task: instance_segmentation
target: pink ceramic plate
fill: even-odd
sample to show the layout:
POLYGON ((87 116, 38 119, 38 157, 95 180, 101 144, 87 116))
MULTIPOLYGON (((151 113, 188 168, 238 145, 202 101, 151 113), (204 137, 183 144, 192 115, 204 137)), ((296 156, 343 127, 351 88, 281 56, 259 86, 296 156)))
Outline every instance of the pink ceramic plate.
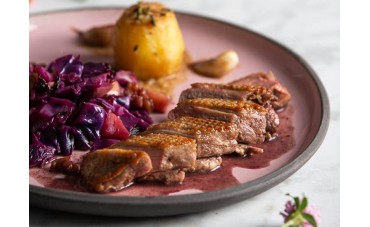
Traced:
MULTIPOLYGON (((277 140, 262 145, 265 150, 264 154, 248 158, 225 157, 222 168, 210 174, 188 176, 182 186, 143 185, 134 185, 120 192, 101 195, 78 191, 59 177, 39 170, 30 169, 30 204, 42 207, 67 211, 93 214, 119 216, 160 216, 203 211, 233 203, 249 198, 274 186, 288 177, 304 165, 315 152, 323 140, 328 126, 329 108, 327 95, 319 79, 309 66, 296 54, 279 44, 250 30, 207 18, 181 13, 177 13, 188 51, 194 60, 207 58, 229 49, 236 50, 240 58, 240 65, 231 74, 220 80, 210 79, 198 76, 189 72, 188 80, 176 88, 173 106, 177 103, 179 93, 194 82, 209 82, 226 83, 256 71, 273 71, 280 82, 288 88, 293 98, 284 112, 279 113, 281 124, 278 130, 279 136, 277 140)), ((76 40, 76 34, 70 30, 74 27, 83 30, 95 26, 114 23, 121 14, 123 9, 87 9, 75 11, 65 11, 30 16, 30 61, 47 63, 60 56, 68 54, 81 55, 82 61, 104 61, 112 63, 112 58, 79 46, 76 40)), ((154 115, 154 120, 159 121, 165 119, 167 115, 154 115)))

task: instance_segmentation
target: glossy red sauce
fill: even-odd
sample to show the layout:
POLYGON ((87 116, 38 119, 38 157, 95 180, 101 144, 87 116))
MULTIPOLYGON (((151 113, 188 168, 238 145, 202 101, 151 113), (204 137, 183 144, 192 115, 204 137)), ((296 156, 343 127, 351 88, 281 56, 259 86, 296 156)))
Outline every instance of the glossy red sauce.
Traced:
MULTIPOLYGON (((277 159, 291 150, 295 146, 294 133, 294 128, 292 122, 294 111, 293 107, 289 106, 283 112, 278 113, 280 120, 280 124, 277 130, 279 136, 271 141, 266 142, 262 144, 255 145, 264 149, 264 153, 255 155, 251 157, 227 156, 223 156, 222 166, 218 169, 210 173, 187 175, 183 184, 170 186, 158 184, 134 184, 118 192, 108 193, 108 195, 117 196, 147 196, 170 195, 196 193, 216 190, 225 188, 247 182, 257 178, 269 172, 263 170, 270 165, 271 161, 277 159)), ((44 187, 68 190, 73 191, 85 191, 79 184, 78 179, 71 177, 60 178, 64 175, 52 173, 46 170, 38 168, 32 168, 29 172, 31 178, 37 181, 36 185, 43 185, 44 187)))

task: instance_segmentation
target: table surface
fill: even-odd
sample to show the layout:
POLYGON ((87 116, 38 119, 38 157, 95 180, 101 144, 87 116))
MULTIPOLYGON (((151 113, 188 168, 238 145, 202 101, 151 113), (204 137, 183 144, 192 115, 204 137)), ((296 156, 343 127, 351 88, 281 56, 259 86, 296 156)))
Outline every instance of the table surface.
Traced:
MULTIPOLYGON (((289 47, 300 55, 310 64, 320 77, 328 93, 331 107, 329 129, 323 144, 310 161, 292 176, 277 186, 255 197, 224 208, 203 213, 171 217, 141 219, 101 217, 66 213, 30 207, 30 226, 157 226, 245 226, 270 227, 282 225, 282 219, 279 213, 283 208, 287 198, 285 194, 299 195, 306 194, 310 202, 315 204, 321 212, 321 226, 339 226, 339 120, 340 116, 339 107, 339 1, 333 0, 324 1, 318 0, 303 1, 295 0, 254 1, 250 0, 242 0, 224 1, 220 0, 182 1, 158 0, 174 10, 189 12, 219 19, 252 29, 273 39, 289 47)), ((28 9, 30 13, 44 12, 63 9, 70 9, 90 7, 125 6, 133 4, 137 1, 125 0, 34 0, 28 9)))

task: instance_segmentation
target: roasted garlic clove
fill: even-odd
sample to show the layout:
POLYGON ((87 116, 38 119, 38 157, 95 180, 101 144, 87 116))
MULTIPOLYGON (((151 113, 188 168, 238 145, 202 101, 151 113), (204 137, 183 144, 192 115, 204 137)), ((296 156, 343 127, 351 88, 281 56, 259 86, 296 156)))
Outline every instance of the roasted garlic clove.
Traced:
POLYGON ((80 42, 85 45, 93 47, 111 47, 113 44, 114 35, 115 31, 115 25, 107 25, 103 26, 93 27, 85 31, 81 31, 75 28, 71 29, 76 32, 78 35, 80 42))
POLYGON ((190 69, 191 69, 196 73, 205 76, 214 78, 218 78, 222 77, 230 72, 237 66, 239 62, 239 58, 236 52, 231 50, 224 52, 214 58, 203 61, 197 62, 195 62, 189 65, 190 69))

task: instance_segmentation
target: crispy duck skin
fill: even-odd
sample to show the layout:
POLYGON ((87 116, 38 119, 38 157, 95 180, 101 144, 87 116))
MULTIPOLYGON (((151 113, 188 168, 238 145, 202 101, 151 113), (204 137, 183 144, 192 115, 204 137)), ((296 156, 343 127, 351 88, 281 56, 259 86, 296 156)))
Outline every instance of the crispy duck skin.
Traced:
POLYGON ((195 163, 196 155, 196 144, 194 139, 189 138, 177 135, 165 134, 149 133, 149 134, 133 136, 129 137, 127 140, 118 142, 110 147, 113 148, 120 148, 131 149, 136 150, 136 149, 145 151, 150 156, 153 168, 152 172, 163 171, 192 167, 195 163))
POLYGON ((203 98, 216 98, 225 99, 240 100, 251 101, 261 105, 265 105, 277 100, 277 96, 274 96, 271 89, 260 86, 241 85, 233 84, 223 84, 201 83, 193 83, 191 88, 185 90, 181 93, 179 101, 182 101, 186 99, 203 98))
POLYGON ((151 173, 148 174, 135 180, 135 181, 139 182, 152 183, 163 183, 167 185, 171 185, 180 184, 184 181, 185 177, 185 172, 181 170, 171 170, 167 171, 163 171, 151 173))
POLYGON ((203 111, 199 111, 195 117, 218 120, 230 122, 227 119, 225 120, 225 116, 234 115, 236 119, 236 123, 239 131, 238 142, 253 144, 261 143, 265 141, 267 123, 266 120, 267 109, 257 104, 251 102, 208 98, 199 98, 197 99, 188 99, 178 103, 177 107, 169 113, 169 118, 174 119, 183 116, 194 116, 194 107, 202 108, 203 111))
POLYGON ((185 169, 184 171, 187 173, 205 173, 213 171, 217 169, 221 166, 222 162, 222 158, 220 157, 210 157, 208 158, 201 158, 196 160, 196 163, 194 167, 185 169))
POLYGON ((184 116, 190 116, 196 118, 202 118, 214 120, 222 121, 230 123, 238 124, 239 119, 236 115, 232 113, 228 113, 214 109, 211 109, 206 107, 191 105, 178 103, 177 107, 169 112, 167 117, 171 120, 173 120, 179 117, 184 116))
POLYGON ((232 82, 229 84, 238 85, 245 85, 262 86, 268 88, 272 90, 274 95, 277 97, 277 101, 272 101, 272 105, 275 110, 283 108, 287 105, 291 98, 291 95, 285 86, 284 86, 278 81, 277 80, 275 76, 272 72, 264 73, 266 72, 257 72, 259 73, 254 73, 232 82))
POLYGON ((197 158, 204 157, 216 156, 224 154, 228 154, 234 152, 237 148, 239 146, 236 140, 239 133, 235 124, 221 121, 184 116, 171 121, 166 121, 152 126, 147 129, 143 134, 150 133, 162 133, 179 135, 195 139, 197 146, 197 158))
POLYGON ((224 111, 230 112, 251 111, 255 110, 261 112, 266 112, 265 108, 259 105, 252 103, 243 101, 231 100, 218 99, 208 98, 197 98, 199 99, 185 100, 179 103, 187 103, 208 108, 213 108, 218 109, 224 111))
POLYGON ((150 156, 142 151, 138 151, 119 149, 101 149, 89 153, 85 156, 81 164, 81 175, 82 181, 88 190, 101 193, 104 192, 118 191, 130 185, 136 177, 140 177, 150 172, 152 168, 150 156))

